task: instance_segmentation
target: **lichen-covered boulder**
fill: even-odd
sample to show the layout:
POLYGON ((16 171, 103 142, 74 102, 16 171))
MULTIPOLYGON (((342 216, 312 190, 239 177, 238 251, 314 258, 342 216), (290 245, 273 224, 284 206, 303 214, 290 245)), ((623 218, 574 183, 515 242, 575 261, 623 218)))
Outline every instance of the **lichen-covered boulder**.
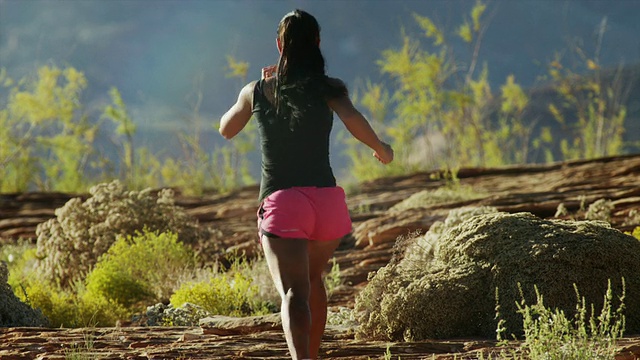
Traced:
POLYGON ((497 326, 496 313, 496 288, 501 318, 506 321, 507 334, 520 334, 522 330, 522 317, 517 312, 516 303, 521 301, 520 286, 527 304, 536 303, 534 285, 544 297, 546 307, 562 309, 569 316, 575 312, 577 300, 574 284, 588 304, 593 304, 597 313, 602 308, 609 281, 614 295, 614 309, 618 304, 618 298, 622 293, 622 278, 626 284, 625 311, 627 333, 640 333, 640 241, 611 227, 606 222, 545 220, 528 213, 508 214, 489 209, 484 211, 468 210, 451 214, 456 220, 435 224, 425 236, 414 239, 401 259, 394 259, 370 278, 370 282, 357 297, 355 309, 360 325, 357 335, 360 339, 412 340, 478 336, 495 339, 497 326))
POLYGON ((5 262, 0 261, 0 327, 37 327, 46 326, 48 322, 41 312, 30 307, 26 304, 22 302, 16 297, 8 283, 8 268, 5 262))

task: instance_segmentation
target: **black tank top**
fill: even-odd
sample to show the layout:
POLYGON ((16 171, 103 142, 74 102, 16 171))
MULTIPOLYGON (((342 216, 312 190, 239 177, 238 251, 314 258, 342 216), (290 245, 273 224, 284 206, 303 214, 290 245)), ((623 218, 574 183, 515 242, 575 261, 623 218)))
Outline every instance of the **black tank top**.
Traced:
POLYGON ((330 165, 329 154, 330 134, 333 122, 333 113, 324 99, 309 99, 309 105, 313 108, 306 114, 311 114, 291 128, 288 120, 277 119, 274 105, 267 98, 264 91, 265 80, 260 80, 255 86, 253 96, 253 112, 258 124, 262 154, 261 167, 261 180, 259 201, 278 190, 299 186, 333 187, 337 184, 330 165))

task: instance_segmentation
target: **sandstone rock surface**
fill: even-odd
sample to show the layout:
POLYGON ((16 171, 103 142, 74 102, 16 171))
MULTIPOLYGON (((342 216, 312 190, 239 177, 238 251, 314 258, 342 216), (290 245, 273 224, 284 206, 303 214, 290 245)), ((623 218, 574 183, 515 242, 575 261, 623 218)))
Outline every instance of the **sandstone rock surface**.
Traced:
MULTIPOLYGON (((397 236, 413 232, 425 232, 437 221, 444 220, 450 210, 468 206, 490 206, 507 213, 529 212, 543 219, 554 218, 560 203, 567 210, 560 218, 582 220, 589 205, 600 199, 611 200, 610 222, 614 228, 627 232, 640 224, 640 154, 593 160, 487 169, 483 168, 461 169, 458 174, 460 185, 471 187, 483 196, 477 199, 433 204, 417 209, 391 213, 388 209, 418 192, 437 189, 448 184, 443 180, 435 180, 430 172, 381 179, 362 184, 347 195, 354 223, 354 233, 345 239, 335 255, 344 283, 330 298, 330 308, 353 308, 355 297, 367 283, 368 273, 387 265, 392 257, 397 236)), ((65 359, 65 354, 74 349, 102 359, 288 359, 287 352, 282 333, 276 329, 241 335, 205 335, 202 327, 145 327, 124 326, 112 328, 60 329, 24 327, 0 328, 0 359, 65 359), (85 349, 89 339, 93 346, 85 349)), ((234 247, 252 253, 260 252, 255 233, 255 212, 258 190, 256 185, 228 194, 208 194, 196 197, 176 196, 176 204, 198 220, 200 226, 214 228, 219 234, 208 240, 217 246, 199 248, 202 254, 224 258, 225 254, 217 251, 234 247)), ((383 359, 388 346, 392 355, 407 359, 465 359, 478 358, 478 349, 488 355, 494 349, 495 341, 488 339, 460 339, 399 342, 356 340, 352 330, 332 327, 327 330, 321 352, 323 359, 383 359)), ((36 225, 54 217, 54 210, 62 206, 70 199, 85 194, 28 193, 24 194, 0 194, 0 243, 14 243, 19 237, 35 239, 36 225)), ((619 360, 640 359, 640 334, 629 333, 619 343, 619 360)))

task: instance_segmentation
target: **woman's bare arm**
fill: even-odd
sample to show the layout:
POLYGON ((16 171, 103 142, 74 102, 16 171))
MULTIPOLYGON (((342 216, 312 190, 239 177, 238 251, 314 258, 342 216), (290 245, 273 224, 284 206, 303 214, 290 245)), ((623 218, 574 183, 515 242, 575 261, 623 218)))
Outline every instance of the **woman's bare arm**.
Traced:
POLYGON ((343 122, 348 130, 354 137, 374 150, 374 156, 384 164, 390 163, 393 159, 394 154, 392 148, 387 144, 381 141, 366 119, 354 106, 347 95, 341 97, 332 99, 327 102, 329 106, 338 116, 343 122))
POLYGON ((254 81, 244 86, 240 93, 236 102, 221 118, 219 132, 226 139, 231 139, 241 131, 246 125, 251 117, 252 113, 253 93, 256 83, 255 81, 254 81))

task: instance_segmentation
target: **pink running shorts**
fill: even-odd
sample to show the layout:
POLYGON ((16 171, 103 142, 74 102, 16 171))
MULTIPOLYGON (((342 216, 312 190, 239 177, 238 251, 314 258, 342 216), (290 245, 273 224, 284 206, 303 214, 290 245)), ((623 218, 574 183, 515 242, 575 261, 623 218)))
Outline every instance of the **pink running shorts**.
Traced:
POLYGON ((340 186, 334 187, 295 187, 276 191, 264 199, 258 212, 258 222, 259 234, 284 238, 302 238, 312 240, 326 241, 338 239, 348 234, 351 230, 352 225, 349 212, 346 203, 344 191, 340 186))

